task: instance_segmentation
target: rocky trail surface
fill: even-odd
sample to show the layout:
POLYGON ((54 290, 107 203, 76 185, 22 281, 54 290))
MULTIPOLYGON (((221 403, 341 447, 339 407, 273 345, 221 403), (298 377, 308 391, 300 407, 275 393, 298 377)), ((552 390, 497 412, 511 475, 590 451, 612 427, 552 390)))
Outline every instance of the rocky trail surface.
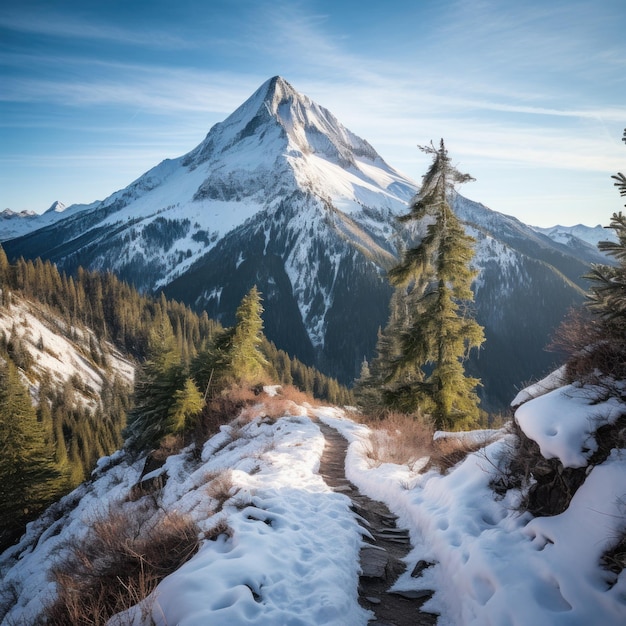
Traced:
MULTIPOLYGON (((433 594, 424 591, 414 592, 389 591, 393 584, 406 568, 404 559, 411 549, 408 530, 396 527, 396 518, 383 503, 374 500, 360 493, 356 487, 345 478, 345 459, 348 443, 338 431, 322 422, 318 423, 326 442, 320 465, 320 474, 331 488, 350 497, 353 509, 360 523, 364 528, 364 544, 360 553, 361 576, 359 582, 359 601, 362 606, 375 614, 375 618, 369 622, 369 626, 428 626, 436 624, 437 616, 421 611, 421 605, 433 594)), ((419 577, 424 568, 431 564, 421 562, 413 569, 412 576, 419 577)))

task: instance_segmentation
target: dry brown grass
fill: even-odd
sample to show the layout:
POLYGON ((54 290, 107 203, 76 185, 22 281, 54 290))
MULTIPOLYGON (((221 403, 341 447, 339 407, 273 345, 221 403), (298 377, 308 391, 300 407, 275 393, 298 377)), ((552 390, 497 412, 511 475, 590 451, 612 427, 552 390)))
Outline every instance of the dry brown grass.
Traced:
POLYGON ((237 490, 234 485, 231 470, 225 470, 213 476, 208 476, 206 492, 209 497, 216 502, 213 512, 215 513, 221 511, 225 502, 235 495, 237 490))
POLYGON ((416 471, 434 469, 444 473, 461 461, 468 455, 481 449, 488 441, 475 440, 456 435, 433 440, 434 430, 432 422, 426 417, 419 414, 415 416, 388 412, 381 418, 372 420, 366 417, 362 419, 372 431, 370 437, 367 455, 374 466, 387 462, 409 466, 416 471))
POLYGON ((199 546, 199 529, 191 519, 176 513, 164 513, 149 506, 140 507, 114 508, 92 522, 87 536, 68 545, 68 554, 64 561, 53 568, 53 580, 57 583, 58 599, 46 610, 47 624, 55 626, 103 626, 110 617, 131 607, 147 597, 164 577, 177 569, 195 553, 199 546))
POLYGON ((216 541, 219 536, 224 535, 228 537, 232 537, 233 531, 228 524, 225 519, 219 519, 211 528, 207 530, 204 534, 205 539, 212 541, 216 541))
POLYGON ((444 473, 465 459, 468 455, 478 451, 486 445, 487 441, 478 441, 467 438, 459 437, 443 437, 437 439, 432 442, 432 450, 429 462, 425 469, 435 468, 444 473))
POLYGON ((203 442, 219 431, 220 426, 228 423, 238 416, 245 407, 258 402, 258 390, 242 385, 232 385, 217 395, 208 399, 195 429, 188 434, 189 441, 203 442))
POLYGON ((370 443, 367 453, 373 464, 378 465, 386 462, 413 466, 419 459, 430 456, 432 447, 432 441, 434 430, 430 421, 422 416, 411 416, 400 413, 388 413, 384 418, 372 421, 366 420, 371 430, 370 443))
POLYGON ((618 539, 616 543, 602 555, 600 561, 602 566, 607 570, 613 573, 615 576, 611 583, 611 588, 617 581, 617 579, 626 567, 626 532, 624 532, 618 539))
MULTIPOLYGON (((626 376, 626 343, 622 330, 617 330, 604 323, 583 307, 579 307, 570 310, 561 324, 556 330, 548 348, 564 357, 566 361, 566 374, 567 382, 581 382, 593 384, 607 384, 606 376, 616 380, 624 380, 626 376)), ((617 386, 611 388, 611 395, 621 395, 617 386)))
POLYGON ((311 396, 292 386, 281 386, 275 395, 271 395, 263 394, 256 398, 257 404, 263 405, 260 409, 255 406, 249 406, 243 409, 238 419, 238 424, 243 424, 250 421, 259 414, 259 410, 265 421, 273 422, 284 416, 295 415, 302 413, 302 406, 316 406, 320 403, 311 396))
POLYGON ((159 444, 159 448, 152 453, 153 459, 157 462, 164 463, 169 456, 177 454, 185 447, 186 443, 182 435, 175 435, 171 434, 166 436, 159 444))
POLYGON ((308 403, 312 406, 320 406, 320 401, 316 399, 311 395, 291 385, 283 385, 278 391, 278 396, 284 399, 289 400, 297 404, 304 404, 308 403))

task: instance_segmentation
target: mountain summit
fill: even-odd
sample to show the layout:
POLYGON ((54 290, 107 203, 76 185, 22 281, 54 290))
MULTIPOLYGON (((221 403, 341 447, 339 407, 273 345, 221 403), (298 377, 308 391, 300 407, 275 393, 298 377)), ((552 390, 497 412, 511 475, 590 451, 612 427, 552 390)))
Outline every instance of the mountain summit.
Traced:
POLYGON ((351 166, 359 169, 354 156, 362 156, 374 161, 379 157, 371 146, 342 126, 332 113, 296 91, 287 81, 278 76, 267 81, 241 106, 223 122, 215 125, 201 144, 189 154, 186 163, 198 164, 218 157, 222 160, 228 155, 250 151, 259 146, 272 149, 272 157, 280 156, 292 165, 296 165, 298 158, 315 156, 338 163, 345 168, 351 166))
MULTIPOLYGON (((413 244, 424 231, 424 225, 401 226, 397 220, 418 188, 416 183, 387 164, 368 142, 348 130, 329 111, 298 92, 280 76, 269 79, 224 121, 213 126, 201 144, 184 156, 163 161, 122 190, 93 205, 58 213, 54 223, 3 244, 9 258, 43 256, 71 274, 80 267, 112 271, 144 291, 165 293, 228 324, 234 323, 234 312, 243 295, 256 283, 264 298, 266 334, 278 347, 348 384, 358 375, 363 359, 373 357, 378 329, 386 324, 391 290, 384 273, 396 260, 397 246, 413 244)), ((486 329, 487 342, 480 358, 469 364, 471 373, 483 379, 483 398, 488 409, 507 406, 518 382, 542 375, 554 362, 542 349, 567 308, 582 299, 580 276, 587 270, 593 251, 580 254, 515 220, 455 194, 452 206, 477 240, 476 318, 486 329)))

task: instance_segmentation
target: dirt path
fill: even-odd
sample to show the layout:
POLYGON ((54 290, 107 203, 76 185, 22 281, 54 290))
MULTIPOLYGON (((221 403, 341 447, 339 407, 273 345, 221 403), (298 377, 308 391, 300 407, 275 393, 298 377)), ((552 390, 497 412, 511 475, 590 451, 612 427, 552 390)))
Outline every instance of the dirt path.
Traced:
MULTIPOLYGON (((389 589, 406 567, 402 559, 407 555, 411 548, 407 529, 396 528, 396 518, 383 503, 371 499, 363 495, 345 477, 345 459, 347 448, 347 441, 338 431, 319 421, 317 421, 326 441, 320 465, 320 473, 330 487, 349 496, 352 501, 352 508, 358 516, 359 521, 372 537, 364 537, 365 544, 360 554, 362 574, 359 581, 359 602, 365 608, 374 612, 376 618, 369 622, 369 626, 430 626, 436 624, 437 616, 420 610, 421 605, 432 593, 426 592, 390 593, 389 589)), ((411 574, 417 578, 423 569, 430 564, 420 562, 411 574)))

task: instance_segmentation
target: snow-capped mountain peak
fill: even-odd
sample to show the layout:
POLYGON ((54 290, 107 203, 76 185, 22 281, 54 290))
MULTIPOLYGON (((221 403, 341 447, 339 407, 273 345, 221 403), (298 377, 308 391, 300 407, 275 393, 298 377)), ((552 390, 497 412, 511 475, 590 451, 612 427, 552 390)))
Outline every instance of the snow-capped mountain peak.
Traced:
POLYGON ((196 199, 225 194, 224 179, 226 173, 238 196, 246 189, 251 192, 261 184, 273 184, 292 191, 297 188, 305 189, 329 199, 342 199, 358 205, 371 205, 371 194, 387 196, 386 204, 398 210, 415 193, 415 184, 386 164, 368 142, 356 136, 341 124, 331 112, 299 93, 283 78, 276 76, 265 82, 255 93, 224 121, 214 126, 201 144, 183 159, 183 163, 193 169, 207 162, 211 171, 208 178, 197 192, 196 199), (266 170, 271 170, 273 183, 265 181, 266 170))
POLYGON ((282 77, 276 76, 267 81, 247 100, 222 122, 215 125, 202 143, 189 155, 196 165, 216 155, 240 149, 240 143, 254 137, 259 141, 268 139, 268 132, 272 126, 280 131, 271 138, 276 141, 276 147, 290 151, 300 151, 304 154, 317 153, 330 157, 341 157, 347 162, 353 162, 353 152, 362 153, 373 159, 377 157, 376 152, 367 142, 355 136, 342 125, 330 111, 318 105, 309 98, 299 93, 282 77), (326 139, 320 142, 322 136, 326 139))
POLYGON ((67 207, 66 206, 66 205, 61 202, 57 200, 47 209, 45 213, 61 213, 65 211, 67 207))
POLYGON ((617 237, 612 229, 603 226, 599 224, 594 227, 579 224, 574 226, 566 226, 558 225, 546 228, 537 227, 533 227, 536 231, 546 235, 556 242, 571 246, 573 241, 577 239, 587 243, 595 248, 602 241, 617 241, 617 237))
MULTIPOLYGON (((331 112, 298 92, 279 76, 269 79, 225 120, 213 126, 200 144, 185 155, 161 162, 135 181, 89 209, 47 214, 50 225, 6 244, 8 258, 43 256, 70 273, 80 267, 112 271, 145 292, 163 289, 166 294, 229 324, 243 294, 255 283, 264 295, 266 334, 280 348, 346 383, 354 378, 364 357, 372 357, 378 328, 386 324, 391 288, 383 274, 394 262, 398 244, 413 245, 417 233, 399 226, 395 216, 405 213, 418 184, 389 166, 368 143, 344 127, 331 112)), ((510 374, 509 383, 529 378, 537 367, 534 355, 546 345, 546 328, 555 328, 563 311, 584 296, 577 281, 597 258, 589 245, 572 255, 571 249, 517 221, 457 195, 452 199, 456 213, 473 228, 479 241, 476 263, 482 274, 476 283, 478 318, 492 333, 480 365, 489 363, 488 352, 508 343, 509 337, 533 327, 534 342, 526 341, 533 356, 524 368, 510 374), (522 311, 531 294, 546 290, 546 310, 522 311)), ((486 394, 499 393, 508 402, 509 391, 492 388, 489 374, 480 372, 486 394)))

